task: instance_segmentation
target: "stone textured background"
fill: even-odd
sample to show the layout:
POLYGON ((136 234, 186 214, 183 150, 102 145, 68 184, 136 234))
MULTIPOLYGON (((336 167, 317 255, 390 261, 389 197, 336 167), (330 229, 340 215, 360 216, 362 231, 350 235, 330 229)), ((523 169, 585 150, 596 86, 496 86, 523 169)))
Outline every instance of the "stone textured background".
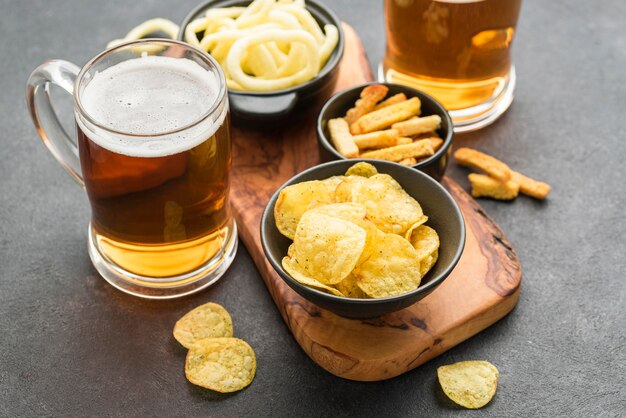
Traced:
MULTIPOLYGON (((86 249, 86 228, 90 213, 85 195, 62 170, 38 139, 24 104, 24 86, 29 73, 46 58, 62 58, 81 65, 104 48, 108 40, 119 37, 142 20, 160 15, 179 22, 197 1, 0 0, 0 336, 0 416, 330 416, 369 415, 386 416, 470 416, 446 400, 436 381, 436 366, 466 359, 489 359, 502 374, 496 397, 480 416, 614 417, 626 415, 625 365, 626 289, 624 284, 626 237, 626 131, 624 127, 626 50, 625 1, 613 0, 598 2, 578 0, 524 1, 514 51, 519 81, 513 106, 496 124, 477 133, 457 137, 457 143, 481 149, 500 157, 517 170, 550 182, 554 190, 546 203, 522 197, 512 203, 480 202, 500 225, 517 250, 525 273, 519 305, 509 316, 482 333, 414 371, 382 383, 357 383, 336 378, 315 365, 300 349, 280 317, 244 247, 225 278, 209 291, 175 302, 150 302, 127 297, 104 282, 91 267, 86 249), (232 314, 236 335, 245 339, 257 350, 258 374, 250 388, 232 395, 219 395, 187 384, 183 372, 184 350, 170 337, 173 323, 193 306, 209 300, 224 304, 232 314)), ((328 1, 340 16, 359 31, 373 66, 383 57, 384 41, 381 1, 328 1)), ((467 187, 466 170, 451 166, 450 175, 467 187)), ((57 101, 66 109, 63 120, 71 121, 70 101, 60 93, 57 101)))

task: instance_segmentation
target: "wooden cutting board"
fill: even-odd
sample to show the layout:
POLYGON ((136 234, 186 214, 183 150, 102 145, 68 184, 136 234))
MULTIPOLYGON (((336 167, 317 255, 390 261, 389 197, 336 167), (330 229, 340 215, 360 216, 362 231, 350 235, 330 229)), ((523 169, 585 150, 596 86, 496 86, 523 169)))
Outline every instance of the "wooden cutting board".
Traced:
MULTIPOLYGON (((294 175, 320 162, 315 133, 315 122, 319 108, 310 108, 291 125, 264 131, 234 128, 234 168, 231 199, 241 238, 253 258, 278 309, 299 344, 312 360, 331 373, 344 378, 362 381, 375 381, 391 378, 419 366, 491 325, 513 309, 519 297, 521 278, 521 268, 517 255, 499 228, 474 200, 451 179, 445 177, 443 183, 462 209, 467 228, 466 246, 460 262, 444 283, 431 294, 411 307, 373 320, 349 320, 322 309, 302 298, 287 286, 271 267, 264 254, 260 240, 260 218, 268 200, 278 187, 294 175)), ((373 76, 360 40, 352 28, 344 24, 346 44, 336 91, 372 80, 373 76)))

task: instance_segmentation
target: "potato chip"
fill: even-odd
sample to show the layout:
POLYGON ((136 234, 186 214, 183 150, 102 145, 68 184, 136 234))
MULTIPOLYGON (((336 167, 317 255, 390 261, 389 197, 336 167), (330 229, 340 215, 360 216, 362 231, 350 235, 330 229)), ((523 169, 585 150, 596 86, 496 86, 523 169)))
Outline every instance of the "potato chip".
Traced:
POLYGON ((333 217, 350 221, 364 229, 366 233, 366 242, 362 253, 357 264, 358 266, 367 259, 373 252, 375 244, 375 240, 379 237, 378 233, 380 232, 372 222, 366 218, 366 209, 364 205, 357 203, 348 202, 346 203, 338 203, 320 206, 315 208, 310 211, 312 213, 319 213, 333 217))
POLYGON ((354 271, 357 281, 357 285, 369 296, 375 298, 399 295, 416 289, 421 282, 420 263, 416 256, 416 251, 408 241, 399 235, 391 234, 385 234, 377 243, 375 250, 371 257, 354 271))
POLYGON ((321 180, 321 182, 325 184, 330 192, 333 193, 338 185, 345 179, 345 176, 334 176, 327 179, 321 180))
MULTIPOLYGON (((367 210, 367 216, 381 231, 388 233, 403 234, 412 226, 427 219, 423 213, 422 209, 418 202, 405 192, 399 184, 390 176, 386 174, 377 174, 367 179, 362 185, 353 185, 349 193, 345 193, 342 198, 350 197, 348 201, 363 203, 367 210)), ((338 189, 344 185, 345 181, 337 187, 336 197, 339 201, 338 189)), ((355 177, 348 177, 347 180, 355 177)))
POLYGON ((492 399, 496 392, 499 375, 497 368, 487 361, 463 361, 454 364, 439 367, 437 371, 439 382, 445 394, 453 401, 459 405, 469 409, 477 409, 483 407, 492 399))
POLYGON ((365 206, 359 203, 347 202, 345 203, 336 203, 319 206, 313 208, 308 212, 322 214, 350 221, 356 223, 366 218, 366 210, 365 206))
POLYGON ((197 307, 186 314, 176 322, 173 332, 175 339, 188 350, 198 341, 203 339, 217 337, 233 337, 233 327, 231 318, 229 314, 221 305, 214 303, 207 303, 197 307))
POLYGON ((351 274, 343 280, 335 285, 336 289, 346 297, 353 298, 368 298, 368 296, 358 287, 356 277, 352 274, 351 274))
POLYGON ((414 231, 424 224, 428 219, 428 217, 424 215, 424 218, 422 218, 417 222, 410 227, 404 234, 405 239, 409 240, 410 242, 413 231, 414 231))
POLYGON ((238 391, 249 385, 254 378, 256 370, 256 359, 254 351, 245 341, 235 338, 209 338, 197 342, 188 352, 185 364, 185 373, 188 380, 193 384, 219 392, 226 393, 238 391))
POLYGON ((426 274, 435 263, 438 257, 438 250, 440 243, 439 236, 435 230, 426 225, 422 225, 412 231, 412 234, 407 237, 415 249, 420 263, 420 270, 422 277, 426 274))
POLYGON ((324 284, 302 273, 301 269, 296 261, 288 257, 284 257, 282 260, 282 265, 284 269, 292 278, 301 283, 307 286, 330 293, 336 296, 345 296, 340 290, 324 284))
POLYGON ((284 270, 300 283, 331 294, 351 298, 383 297, 402 294, 417 288, 425 274, 432 268, 438 258, 439 238, 433 229, 423 225, 427 220, 418 202, 405 192, 391 176, 377 173, 376 167, 366 162, 360 162, 349 168, 344 176, 335 176, 325 180, 309 182, 300 190, 293 186, 287 187, 275 216, 286 208, 295 225, 294 242, 289 247, 282 263, 284 270), (321 189, 322 199, 308 195, 313 193, 321 189))
POLYGON ((332 182, 319 181, 315 180, 296 184, 284 188, 279 195, 274 210, 276 225, 279 231, 288 238, 293 239, 299 221, 302 215, 308 210, 317 206, 334 202, 334 193, 335 187, 332 182))
POLYGON ((301 267, 304 275, 315 279, 325 284, 333 284, 341 281, 353 270, 360 258, 366 242, 366 231, 352 222, 322 214, 308 212, 303 215, 298 224, 294 238, 294 258, 301 267))
POLYGON ((360 176, 368 178, 378 173, 376 167, 369 163, 363 162, 359 162, 350 167, 346 172, 345 176, 360 176))
POLYGON ((361 187, 365 185, 367 178, 359 175, 349 175, 335 188, 335 202, 358 202, 358 197, 361 187))

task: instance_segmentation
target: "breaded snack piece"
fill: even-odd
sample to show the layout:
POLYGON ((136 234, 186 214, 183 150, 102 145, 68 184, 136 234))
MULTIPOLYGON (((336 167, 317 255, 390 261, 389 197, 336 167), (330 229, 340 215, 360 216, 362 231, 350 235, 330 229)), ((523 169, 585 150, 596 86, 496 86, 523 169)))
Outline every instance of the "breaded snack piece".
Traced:
POLYGON ((435 136, 436 137, 432 137, 426 138, 430 141, 434 151, 437 152, 438 149, 442 146, 444 141, 440 138, 435 136))
POLYGON ((356 121, 362 116, 374 110, 377 103, 385 97, 389 88, 381 84, 375 84, 365 87, 360 94, 360 99, 356 101, 355 106, 347 111, 345 118, 349 125, 350 125, 356 121))
POLYGON ((397 140, 399 136, 397 131, 393 129, 378 131, 360 135, 356 135, 352 138, 359 149, 377 149, 397 145, 397 140))
POLYGON ((408 137, 398 137, 396 146, 397 145, 409 144, 414 142, 412 138, 408 137))
POLYGON ((429 140, 423 140, 413 143, 405 144, 364 153, 362 155, 363 158, 379 159, 398 162, 408 158, 418 158, 433 155, 434 151, 429 140))
POLYGON ((352 166, 346 171, 345 176, 359 176, 368 178, 378 173, 377 169, 373 165, 369 163, 363 162, 359 162, 352 166))
POLYGON ((410 136, 433 131, 439 129, 441 122, 440 116, 436 115, 432 115, 419 118, 412 119, 396 123, 392 125, 392 128, 397 130, 400 136, 410 136))
POLYGON ((501 182, 489 176, 480 174, 473 173, 468 175, 468 178, 472 187, 471 193, 473 197, 488 197, 499 200, 511 200, 517 197, 519 192, 519 184, 514 181, 501 182))
POLYGON ((504 163, 491 156, 470 148, 459 148, 454 154, 455 159, 459 164, 482 171, 489 175, 489 176, 502 182, 505 182, 511 179, 511 169, 504 163))
POLYGON ((411 166, 417 163, 417 161, 415 158, 411 157, 412 158, 407 158, 400 161, 398 163, 403 165, 410 166, 411 166))
POLYGON ((537 199, 545 199, 551 190, 551 186, 547 183, 535 180, 515 171, 512 171, 512 180, 519 184, 519 191, 522 193, 537 199))
POLYGON ((405 120, 420 113, 421 105, 419 98, 414 97, 405 101, 385 107, 381 109, 368 113, 362 116, 355 122, 350 125, 350 131, 354 134, 361 134, 375 131, 385 129, 391 126, 395 123, 405 120))
POLYGON ((328 128, 332 142, 335 148, 339 153, 348 158, 353 158, 359 155, 359 150, 353 139, 352 135, 350 133, 348 124, 344 118, 340 118, 328 120, 328 128))
POLYGON ((375 106, 374 110, 378 110, 384 107, 385 107, 402 102, 407 100, 407 96, 403 93, 399 93, 397 94, 392 96, 379 103, 375 106))
POLYGON ((439 136, 436 132, 432 131, 434 132, 427 132, 410 136, 415 140, 424 139, 428 138, 439 137, 439 136))

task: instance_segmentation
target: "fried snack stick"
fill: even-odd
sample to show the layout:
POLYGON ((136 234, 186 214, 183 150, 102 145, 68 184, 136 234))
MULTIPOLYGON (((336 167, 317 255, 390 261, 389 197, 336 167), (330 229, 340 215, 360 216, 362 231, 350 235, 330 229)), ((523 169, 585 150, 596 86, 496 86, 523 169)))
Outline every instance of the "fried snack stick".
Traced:
POLYGON ((418 158, 433 155, 434 151, 429 140, 423 140, 414 143, 399 145, 392 147, 382 149, 368 152, 362 154, 361 157, 365 158, 378 159, 397 162, 410 158, 418 158))
POLYGON ((398 145, 397 141, 399 137, 398 132, 391 128, 390 130, 378 131, 360 135, 356 135, 352 138, 359 149, 378 149, 398 145))
POLYGON ((410 166, 411 166, 417 163, 417 161, 415 158, 411 157, 412 158, 407 158, 400 161, 398 163, 403 165, 410 166))
POLYGON ((459 148, 454 154, 455 159, 460 164, 478 170, 483 171, 493 178, 503 182, 510 180, 512 174, 510 168, 504 163, 491 156, 470 148, 459 148))
POLYGON ((377 104, 374 108, 374 110, 378 110, 388 106, 402 102, 407 100, 407 96, 403 93, 399 93, 397 94, 392 96, 377 104))
POLYGON ((421 134, 410 136, 415 140, 425 139, 429 138, 438 137, 440 136, 435 132, 426 132, 421 134))
POLYGON ((353 134, 361 134, 375 131, 387 128, 396 123, 407 119, 420 113, 421 103, 417 96, 403 102, 387 106, 383 108, 366 114, 360 117, 357 121, 350 125, 350 129, 353 134))
POLYGON ((434 151, 436 152, 442 146, 444 141, 440 138, 435 136, 434 137, 426 138, 427 139, 431 142, 431 146, 432 146, 434 151))
POLYGON ((397 145, 410 144, 414 142, 412 138, 408 137, 399 137, 397 140, 396 146, 397 145))
POLYGON ((339 153, 348 158, 353 158, 358 156, 359 150, 353 139, 352 135, 350 134, 347 122, 342 118, 328 120, 328 127, 332 143, 339 153))
POLYGON ((397 130, 401 136, 409 136, 416 135, 427 132, 434 131, 440 127, 441 121, 440 116, 436 115, 432 115, 424 117, 412 119, 397 123, 393 124, 392 128, 397 130))
POLYGON ((388 87, 380 84, 375 84, 365 87, 360 94, 360 99, 357 100, 354 107, 348 110, 345 118, 349 125, 350 125, 359 119, 363 115, 372 111, 378 102, 384 98, 388 91, 388 87))
POLYGON ((488 197, 499 200, 511 200, 517 197, 519 192, 519 184, 512 180, 504 182, 501 182, 493 178, 482 174, 472 173, 467 175, 472 187, 471 193, 474 198, 482 197, 488 197))
POLYGON ((512 181, 513 181, 519 184, 519 191, 522 193, 537 199, 545 199, 551 190, 551 186, 545 182, 537 181, 522 174, 516 171, 512 171, 512 181))

